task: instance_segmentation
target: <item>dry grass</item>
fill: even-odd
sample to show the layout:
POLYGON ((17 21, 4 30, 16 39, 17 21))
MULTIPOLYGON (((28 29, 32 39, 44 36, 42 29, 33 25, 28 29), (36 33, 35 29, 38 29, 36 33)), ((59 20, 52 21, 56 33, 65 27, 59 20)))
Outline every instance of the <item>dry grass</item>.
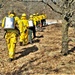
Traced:
MULTIPOLYGON (((7 62, 8 57, 7 53, 7 49, 5 48, 2 50, 3 47, 5 47, 5 43, 3 46, 1 44, 0 56, 1 60, 0 58, 0 73, 3 75, 74 75, 75 73, 75 57, 74 59, 75 53, 75 48, 74 50, 73 46, 74 48, 75 44, 74 42, 70 42, 69 44, 70 54, 69 54, 66 56, 62 56, 60 52, 61 50, 61 40, 62 36, 60 35, 62 35, 61 30, 61 25, 57 24, 56 25, 52 25, 44 27, 44 31, 42 32, 37 32, 37 36, 39 36, 43 35, 43 37, 37 38, 33 41, 35 41, 32 45, 30 44, 26 46, 22 46, 22 47, 17 44, 17 47, 15 57, 16 59, 12 62, 11 63, 7 62), (73 52, 72 53, 72 48, 73 48, 73 52), (37 41, 38 40, 40 41, 37 41)), ((73 29, 74 28, 70 28, 69 36, 72 37, 72 35, 75 35, 72 33, 73 29)), ((0 40, 1 43, 5 42, 3 41, 5 40, 0 40)))

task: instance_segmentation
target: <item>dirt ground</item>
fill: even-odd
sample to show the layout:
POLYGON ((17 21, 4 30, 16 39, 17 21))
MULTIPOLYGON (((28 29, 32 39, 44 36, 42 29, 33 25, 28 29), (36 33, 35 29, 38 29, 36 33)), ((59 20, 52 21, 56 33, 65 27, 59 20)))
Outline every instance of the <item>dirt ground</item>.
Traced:
MULTIPOLYGON (((19 46, 19 43, 17 43, 16 51, 15 53, 15 57, 14 62, 13 60, 10 64, 7 60, 8 58, 8 52, 6 46, 5 40, 3 38, 4 31, 0 28, 0 75, 75 75, 75 57, 74 59, 75 53, 75 42, 70 42, 69 45, 69 54, 66 56, 64 56, 60 53, 61 51, 62 44, 61 46, 62 39, 62 35, 61 28, 62 28, 61 24, 57 24, 55 25, 50 25, 43 27, 43 32, 37 32, 36 35, 37 33, 37 38, 34 39, 34 43, 33 44, 29 44, 25 46, 19 46)), ((74 32, 72 27, 70 27, 69 30, 69 37, 73 37, 74 39, 75 35, 74 37, 74 32)))

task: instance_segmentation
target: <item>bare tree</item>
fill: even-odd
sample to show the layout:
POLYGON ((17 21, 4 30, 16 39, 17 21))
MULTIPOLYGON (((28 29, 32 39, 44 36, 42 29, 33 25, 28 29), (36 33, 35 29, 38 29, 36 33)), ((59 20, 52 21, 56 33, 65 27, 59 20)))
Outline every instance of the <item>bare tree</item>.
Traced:
POLYGON ((61 52, 63 55, 67 55, 68 53, 68 44, 70 40, 68 37, 68 30, 69 26, 73 23, 74 19, 73 16, 74 18, 74 12, 75 0, 51 0, 51 1, 55 6, 57 6, 53 8, 53 6, 52 6, 48 3, 44 1, 46 0, 42 0, 42 2, 49 6, 52 10, 58 13, 62 16, 63 23, 62 24, 62 48, 61 52), (60 10, 56 10, 56 8, 57 7, 58 9, 60 10))
MULTIPOLYGON (((74 12, 75 0, 29 0, 30 1, 39 1, 45 4, 51 8, 51 9, 57 13, 59 13, 62 17, 62 23, 63 21, 62 26, 62 48, 61 52, 63 55, 67 55, 68 53, 68 44, 70 40, 68 36, 68 30, 69 26, 73 23, 74 19, 73 16, 74 18, 74 12)), ((25 1, 26 0, 24 0, 24 1, 25 1)), ((28 0, 27 0, 27 1, 28 1, 28 0)))

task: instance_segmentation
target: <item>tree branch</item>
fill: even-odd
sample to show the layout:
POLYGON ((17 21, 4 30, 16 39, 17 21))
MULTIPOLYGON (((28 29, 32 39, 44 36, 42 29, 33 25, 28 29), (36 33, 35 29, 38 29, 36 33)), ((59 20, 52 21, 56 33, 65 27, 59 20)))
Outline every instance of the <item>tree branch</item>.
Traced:
POLYGON ((47 3, 42 0, 42 2, 48 6, 55 12, 60 14, 61 16, 62 14, 62 13, 54 9, 51 5, 47 3))

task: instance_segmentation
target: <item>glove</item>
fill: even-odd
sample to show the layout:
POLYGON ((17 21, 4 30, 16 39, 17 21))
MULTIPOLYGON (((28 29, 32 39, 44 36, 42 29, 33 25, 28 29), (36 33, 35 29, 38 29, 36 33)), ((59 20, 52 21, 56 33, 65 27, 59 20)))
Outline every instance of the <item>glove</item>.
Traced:
POLYGON ((28 30, 23 31, 26 33, 27 31, 28 30))

